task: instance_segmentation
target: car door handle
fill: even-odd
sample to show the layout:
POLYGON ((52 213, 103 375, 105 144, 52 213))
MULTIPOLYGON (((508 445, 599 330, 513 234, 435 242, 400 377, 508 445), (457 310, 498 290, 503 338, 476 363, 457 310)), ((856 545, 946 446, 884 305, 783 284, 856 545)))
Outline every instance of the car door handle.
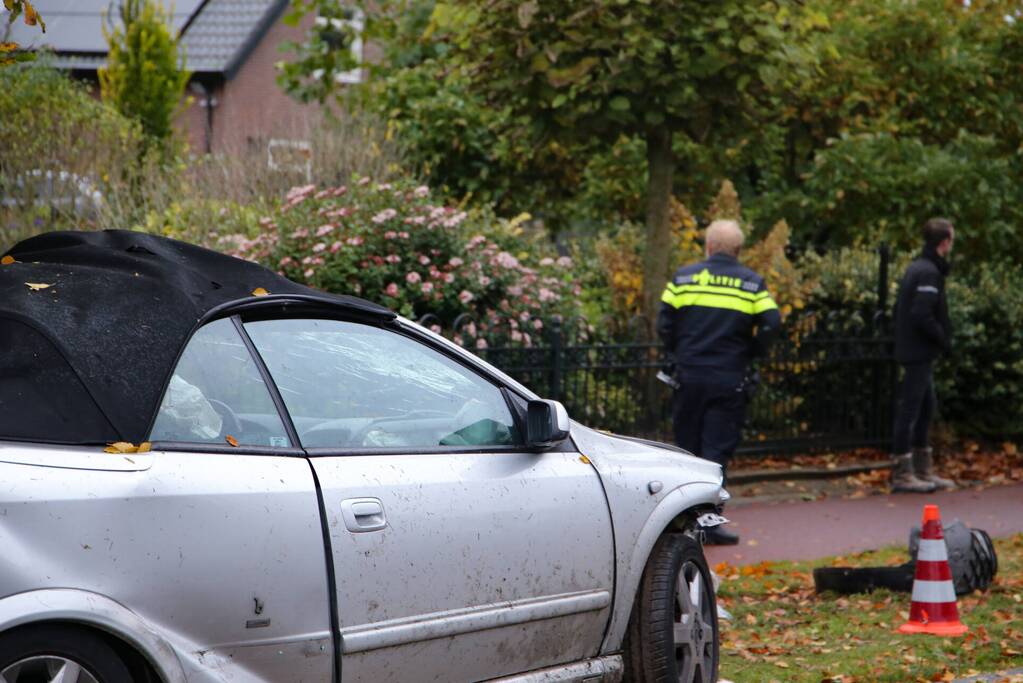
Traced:
POLYGON ((353 533, 369 532, 384 529, 387 525, 382 502, 376 498, 357 498, 342 500, 341 509, 346 528, 353 533))

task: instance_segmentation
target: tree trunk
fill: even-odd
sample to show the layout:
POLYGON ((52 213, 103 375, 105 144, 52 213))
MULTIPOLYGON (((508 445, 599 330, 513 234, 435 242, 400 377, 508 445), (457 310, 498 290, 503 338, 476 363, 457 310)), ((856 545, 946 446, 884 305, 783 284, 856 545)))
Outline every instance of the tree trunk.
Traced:
POLYGON ((643 263, 643 313, 646 318, 647 331, 651 339, 655 338, 655 325, 662 292, 671 272, 671 248, 670 203, 675 165, 672 149, 672 132, 665 125, 649 130, 646 138, 647 146, 648 178, 644 258, 643 263))

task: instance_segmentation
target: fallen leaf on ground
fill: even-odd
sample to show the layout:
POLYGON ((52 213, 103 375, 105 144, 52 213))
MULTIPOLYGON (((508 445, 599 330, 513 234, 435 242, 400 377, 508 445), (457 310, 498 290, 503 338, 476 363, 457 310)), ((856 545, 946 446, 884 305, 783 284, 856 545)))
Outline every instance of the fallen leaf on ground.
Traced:
POLYGON ((49 288, 54 285, 51 284, 41 283, 32 283, 26 282, 25 284, 33 291, 37 291, 49 288))

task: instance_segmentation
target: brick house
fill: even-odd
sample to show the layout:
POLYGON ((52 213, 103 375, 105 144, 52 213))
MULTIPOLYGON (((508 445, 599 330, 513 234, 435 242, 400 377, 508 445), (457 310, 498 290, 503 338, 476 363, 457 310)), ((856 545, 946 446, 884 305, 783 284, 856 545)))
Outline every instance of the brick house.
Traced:
MULTIPOLYGON (((194 151, 222 153, 265 149, 272 155, 274 146, 285 148, 303 145, 306 133, 319 114, 315 106, 303 105, 285 95, 276 82, 274 64, 284 58, 278 47, 286 40, 299 41, 314 19, 308 15, 300 27, 285 26, 283 19, 289 0, 175 0, 172 5, 172 26, 177 31, 191 77, 186 92, 186 105, 177 123, 194 151)), ((104 14, 116 15, 116 0, 39 0, 34 3, 48 24, 44 35, 36 28, 15 24, 11 38, 27 46, 52 48, 56 66, 92 83, 98 92, 97 69, 105 65, 107 47, 103 32, 104 14)), ((357 81, 362 74, 354 72, 340 80, 357 81)), ((361 40, 352 48, 362 55, 361 40)))

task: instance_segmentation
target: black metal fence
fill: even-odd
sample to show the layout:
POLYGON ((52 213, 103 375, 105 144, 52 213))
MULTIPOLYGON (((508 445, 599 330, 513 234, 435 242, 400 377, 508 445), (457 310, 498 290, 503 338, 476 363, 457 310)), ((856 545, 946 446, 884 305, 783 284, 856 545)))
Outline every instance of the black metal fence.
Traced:
MULTIPOLYGON (((810 325, 799 335, 787 334, 757 366, 762 380, 750 405, 740 454, 791 453, 863 447, 886 447, 890 440, 897 375, 890 338, 886 333, 885 317, 888 282, 888 252, 882 245, 878 264, 878 308, 864 316, 872 320, 868 329, 830 331, 822 324, 810 325)), ((476 353, 546 398, 562 401, 572 417, 591 427, 671 442, 671 388, 656 379, 657 372, 666 367, 659 343, 641 340, 645 324, 629 326, 638 341, 596 342, 585 320, 546 321, 542 345, 529 347, 510 343, 492 343, 476 353)), ((455 332, 470 319, 455 322, 455 332)))
MULTIPOLYGON (((749 408, 744 439, 739 452, 748 454, 796 452, 887 445, 890 435, 896 374, 889 339, 881 336, 861 337, 817 337, 794 342, 784 340, 775 345, 769 358, 759 364, 761 382, 749 408)), ((572 417, 595 428, 671 442, 671 389, 656 379, 657 372, 665 367, 659 344, 646 342, 588 344, 575 342, 555 320, 548 327, 547 343, 543 347, 493 346, 476 353, 545 397, 563 401, 572 417)))

